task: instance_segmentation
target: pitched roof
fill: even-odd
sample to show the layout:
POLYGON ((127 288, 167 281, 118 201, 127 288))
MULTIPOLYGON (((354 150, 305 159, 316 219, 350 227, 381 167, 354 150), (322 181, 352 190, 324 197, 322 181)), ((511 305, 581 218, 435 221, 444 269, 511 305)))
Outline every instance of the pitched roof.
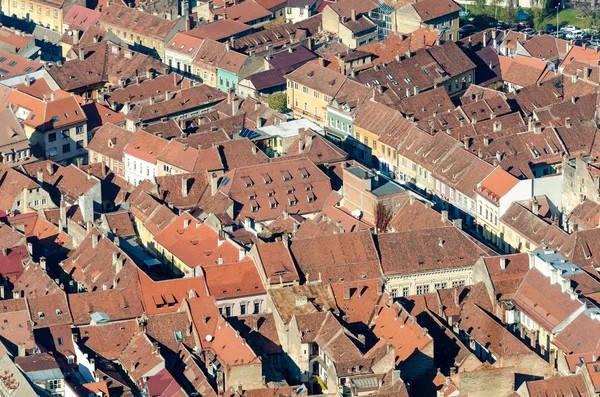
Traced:
POLYGON ((132 379, 136 382, 141 378, 148 375, 154 368, 162 366, 164 369, 164 359, 145 333, 141 332, 137 332, 132 338, 119 356, 119 360, 125 370, 132 379))
POLYGON ((304 278, 311 280, 321 279, 325 282, 356 281, 374 279, 379 279, 382 275, 376 248, 370 231, 361 231, 352 233, 347 233, 304 239, 295 239, 290 244, 290 250, 304 278))
POLYGON ((316 62, 307 62, 299 68, 292 72, 286 75, 286 79, 311 88, 332 98, 334 97, 347 77, 334 71, 328 69, 316 62))
POLYGON ((192 56, 196 53, 202 44, 203 40, 186 34, 181 32, 177 32, 170 40, 165 47, 165 49, 178 52, 185 55, 192 56))
POLYGON ((169 143, 169 141, 139 129, 135 134, 131 140, 126 145, 123 152, 131 156, 155 165, 159 156, 169 143))
POLYGON ((458 12, 462 8, 458 4, 451 0, 445 0, 441 1, 437 0, 422 0, 420 1, 415 1, 412 6, 422 19, 424 21, 429 21, 445 16, 449 14, 458 12))
POLYGON ((262 6, 256 0, 248 0, 229 7, 224 7, 213 10, 214 15, 220 16, 223 18, 234 20, 245 24, 246 23, 252 22, 258 19, 268 17, 272 15, 272 12, 262 6))
POLYGON ((496 256, 483 258, 484 263, 491 280, 497 300, 505 299, 511 299, 518 288, 529 269, 529 256, 525 253, 519 253, 519 254, 496 256), (503 270, 501 263, 505 264, 503 270))
POLYGON ((255 266, 253 261, 249 260, 246 260, 235 263, 219 264, 203 265, 204 275, 209 292, 209 294, 217 299, 226 299, 246 297, 265 293, 265 288, 255 266))
POLYGON ((197 266, 202 266, 216 264, 220 261, 224 263, 237 263, 246 255, 230 242, 221 240, 218 233, 205 224, 198 221, 188 213, 183 213, 178 218, 155 237, 155 241, 189 267, 194 268, 197 266))
POLYGON ((208 293, 206 285, 203 277, 189 277, 176 279, 157 281, 153 281, 150 277, 140 270, 139 272, 140 286, 145 312, 150 315, 154 314, 174 312, 178 311, 183 301, 191 296, 202 297, 207 297, 208 293))
POLYGON ((193 37, 204 38, 220 41, 227 38, 249 32, 253 29, 250 26, 232 19, 221 19, 202 26, 198 27, 184 33, 193 37))
POLYGON ((109 24, 115 26, 123 27, 141 35, 152 37, 161 40, 165 40, 169 34, 177 24, 181 17, 169 20, 132 8, 114 2, 110 7, 105 7, 99 20, 100 24, 109 24))
POLYGON ((63 21, 64 24, 75 25, 84 29, 91 25, 95 25, 101 16, 100 12, 82 6, 78 4, 73 4, 70 8, 67 14, 64 16, 63 21))
POLYGON ((588 391, 583 374, 568 376, 556 376, 548 379, 526 382, 526 390, 530 396, 546 396, 550 395, 558 397, 591 397, 588 391))
POLYGON ((134 136, 134 133, 130 131, 117 126, 111 123, 106 123, 96 131, 92 139, 88 144, 87 149, 95 152, 117 161, 122 162, 125 148, 134 136))
POLYGON ((264 273, 271 284, 283 283, 287 283, 295 281, 299 281, 299 276, 290 252, 287 246, 284 242, 273 242, 266 244, 257 244, 256 247, 264 273))
POLYGON ((577 310, 582 307, 582 303, 577 299, 572 300, 568 293, 562 291, 561 285, 557 283, 552 284, 549 277, 545 277, 537 268, 532 268, 526 275, 514 296, 513 301, 521 311, 545 329, 552 332, 558 325, 577 310))
POLYGON ((487 252, 461 231, 453 227, 442 227, 442 228, 414 231, 382 234, 377 236, 377 243, 381 260, 381 265, 385 275, 400 275, 438 270, 451 268, 470 267, 482 256, 487 256, 487 252))
POLYGON ((497 201, 509 192, 519 181, 519 180, 501 168, 495 168, 479 185, 477 190, 497 201))

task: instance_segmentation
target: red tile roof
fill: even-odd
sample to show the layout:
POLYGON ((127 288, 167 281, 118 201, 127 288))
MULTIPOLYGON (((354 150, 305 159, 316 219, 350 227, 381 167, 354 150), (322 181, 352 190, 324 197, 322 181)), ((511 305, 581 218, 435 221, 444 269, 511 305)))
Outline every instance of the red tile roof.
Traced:
POLYGON ((246 297, 265 293, 265 289, 253 261, 249 260, 236 263, 231 263, 219 265, 204 265, 203 269, 209 294, 217 299, 226 299, 246 297))
POLYGON ((123 152, 144 161, 154 164, 156 164, 158 158, 169 142, 166 140, 152 134, 150 134, 140 129, 135 134, 133 137, 125 147, 123 152))
POLYGON ((114 2, 110 7, 105 7, 99 20, 100 24, 105 24, 129 29, 138 34, 155 38, 159 40, 163 41, 167 38, 168 34, 172 32, 181 17, 169 20, 132 8, 114 2))

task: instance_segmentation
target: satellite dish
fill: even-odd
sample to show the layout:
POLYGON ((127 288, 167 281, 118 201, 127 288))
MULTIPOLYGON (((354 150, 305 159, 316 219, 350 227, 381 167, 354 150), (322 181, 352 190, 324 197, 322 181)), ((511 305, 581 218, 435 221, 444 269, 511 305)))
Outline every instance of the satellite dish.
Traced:
POLYGON ((73 35, 73 32, 72 31, 68 31, 68 35, 71 36, 73 35))
POLYGON ((209 334, 205 336, 205 339, 207 342, 211 342, 213 340, 213 336, 209 334))

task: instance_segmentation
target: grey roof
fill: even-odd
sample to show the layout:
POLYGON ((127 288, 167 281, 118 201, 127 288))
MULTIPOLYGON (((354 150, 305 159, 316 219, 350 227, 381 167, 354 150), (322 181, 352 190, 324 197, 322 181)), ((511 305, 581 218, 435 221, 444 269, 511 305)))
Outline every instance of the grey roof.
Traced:
POLYGON ((59 368, 50 369, 44 370, 39 371, 27 372, 27 377, 33 382, 50 380, 55 379, 63 379, 64 377, 62 373, 59 368))
POLYGON ((253 74, 249 78, 256 90, 258 91, 279 86, 285 86, 286 82, 285 75, 284 71, 275 69, 269 70, 253 74))

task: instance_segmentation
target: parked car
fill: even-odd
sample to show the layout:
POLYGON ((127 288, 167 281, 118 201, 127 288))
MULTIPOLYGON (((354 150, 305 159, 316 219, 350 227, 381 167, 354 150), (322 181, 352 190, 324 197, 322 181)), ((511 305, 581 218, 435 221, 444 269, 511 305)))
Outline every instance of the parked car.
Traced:
POLYGON ((563 32, 559 32, 561 31, 552 33, 552 37, 553 36, 559 39, 566 39, 566 34, 563 32))
POLYGON ((562 32, 569 32, 574 31, 579 29, 576 26, 572 25, 566 25, 568 26, 561 27, 560 30, 562 32))
POLYGON ((581 39, 584 37, 584 33, 582 30, 578 29, 574 30, 566 32, 566 38, 569 39, 581 39))
POLYGON ((464 33, 470 33, 475 31, 475 26, 471 24, 465 24, 459 29, 460 33, 466 34, 464 33))
POLYGON ((588 45, 591 46, 598 48, 600 48, 600 38, 593 38, 589 40, 588 45))
POLYGON ((556 25, 552 24, 546 24, 545 27, 545 32, 548 33, 552 33, 556 31, 557 30, 556 25))
POLYGON ((534 35, 538 33, 532 28, 526 28, 521 31, 521 32, 526 34, 529 35, 534 35))
POLYGON ((516 24, 515 23, 515 28, 520 31, 522 31, 524 29, 531 28, 531 25, 529 23, 525 22, 520 22, 516 24))
POLYGON ((503 21, 498 20, 496 24, 496 28, 501 29, 506 29, 508 26, 508 24, 503 21))

